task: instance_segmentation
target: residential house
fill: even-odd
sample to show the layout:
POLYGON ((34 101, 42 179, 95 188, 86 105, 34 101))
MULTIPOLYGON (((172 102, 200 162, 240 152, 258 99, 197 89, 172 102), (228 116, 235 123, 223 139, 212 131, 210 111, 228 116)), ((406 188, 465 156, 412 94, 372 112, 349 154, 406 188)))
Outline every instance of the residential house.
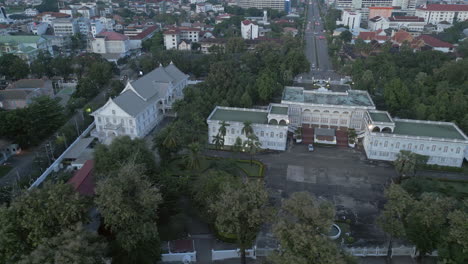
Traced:
POLYGON ((199 42, 199 35, 201 30, 199 28, 185 27, 174 27, 167 30, 163 33, 164 35, 164 44, 167 50, 174 49, 178 49, 181 40, 188 40, 192 42, 199 42))
POLYGON ((110 98, 106 104, 91 114, 95 119, 96 129, 91 132, 91 135, 98 138, 100 142, 111 143, 112 139, 118 136, 128 135, 132 138, 141 138, 147 135, 163 118, 165 113, 172 110, 172 104, 178 99, 183 98, 183 90, 187 85, 189 76, 183 73, 171 62, 168 66, 161 66, 138 79, 134 81, 128 82, 125 88, 120 95, 114 98, 110 98))
POLYGON ((54 92, 51 80, 41 79, 21 79, 11 84, 4 90, 0 90, 0 108, 7 110, 11 110, 26 107, 31 103, 33 98, 40 96, 45 96, 54 97, 54 92))
POLYGON ((54 20, 60 18, 70 18, 71 16, 70 14, 55 12, 44 12, 39 14, 38 13, 37 18, 42 22, 43 22, 47 23, 51 25, 54 20))
POLYGON ((21 149, 18 144, 11 143, 11 142, 6 140, 0 139, 0 165, 4 163, 11 156, 19 154, 21 151, 21 149))
POLYGON ((52 26, 54 31, 54 35, 59 36, 72 36, 79 33, 79 27, 76 19, 70 18, 58 18, 52 21, 52 26))
POLYGON ((366 43, 370 43, 372 41, 376 41, 379 43, 383 43, 390 39, 389 38, 385 32, 384 30, 380 29, 376 31, 367 32, 361 31, 357 37, 357 39, 361 39, 362 40, 366 43))
POLYGON ((288 34, 294 37, 298 34, 298 30, 295 28, 289 27, 285 27, 284 29, 283 27, 283 32, 286 34, 288 34))
POLYGON ((0 55, 6 53, 13 54, 18 56, 29 63, 31 63, 36 57, 39 52, 40 51, 48 52, 53 55, 53 51, 48 41, 44 38, 40 36, 6 35, 0 35, 0 55))
POLYGON ((140 49, 143 41, 149 39, 154 36, 154 35, 158 30, 159 29, 158 26, 154 26, 156 25, 147 27, 141 32, 133 36, 130 36, 130 49, 140 49))
POLYGON ((454 49, 454 45, 436 38, 430 35, 420 35, 420 36, 415 39, 418 40, 422 40, 426 48, 439 51, 446 53, 451 52, 453 52, 454 49))

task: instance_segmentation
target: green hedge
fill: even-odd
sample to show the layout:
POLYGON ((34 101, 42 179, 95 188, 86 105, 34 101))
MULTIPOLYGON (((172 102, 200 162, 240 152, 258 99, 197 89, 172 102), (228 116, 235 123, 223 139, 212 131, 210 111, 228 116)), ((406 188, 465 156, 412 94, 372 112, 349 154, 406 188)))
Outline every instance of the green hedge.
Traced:
POLYGON ((420 168, 422 170, 442 171, 449 172, 463 172, 464 170, 463 168, 446 166, 441 166, 433 164, 424 164, 426 165, 421 165, 420 168))

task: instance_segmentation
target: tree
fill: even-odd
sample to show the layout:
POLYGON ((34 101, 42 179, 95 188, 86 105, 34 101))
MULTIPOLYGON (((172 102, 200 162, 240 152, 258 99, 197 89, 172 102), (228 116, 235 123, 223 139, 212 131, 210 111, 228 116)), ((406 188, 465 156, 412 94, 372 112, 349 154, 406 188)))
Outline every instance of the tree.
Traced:
POLYGON ((49 136, 61 126, 62 126, 65 119, 62 106, 58 102, 57 100, 44 96, 33 98, 33 102, 26 108, 0 112, 0 135, 20 144, 22 148, 27 148, 27 147, 39 144, 45 137, 49 136))
POLYGON ((445 233, 442 227, 447 224, 447 216, 454 206, 455 202, 451 199, 446 197, 442 197, 434 193, 423 193, 420 198, 420 200, 415 201, 405 220, 406 226, 405 233, 408 240, 415 245, 419 253, 420 258, 428 253, 434 251, 441 242, 443 236, 445 236, 445 233))
POLYGON ((273 232, 280 244, 280 250, 269 257, 272 262, 278 264, 285 264, 290 263, 295 264, 310 263, 337 264, 346 263, 343 255, 338 249, 336 245, 326 236, 331 228, 335 214, 334 208, 328 202, 321 202, 306 192, 298 192, 292 194, 290 198, 284 201, 276 222, 273 227, 273 232))
POLYGON ((243 149, 243 144, 242 139, 238 136, 235 141, 232 147, 232 150, 237 152, 241 152, 243 149))
POLYGON ((103 264, 106 253, 107 244, 101 240, 97 234, 84 229, 83 224, 78 224, 70 229, 66 229, 56 236, 49 239, 44 239, 41 244, 29 254, 22 257, 22 260, 17 263, 22 264, 34 264, 49 263, 58 264, 65 263, 88 264, 103 264))
POLYGON ((246 91, 245 91, 242 96, 241 99, 240 103, 242 107, 248 108, 252 107, 252 100, 248 92, 246 91))
POLYGON ((236 186, 229 184, 225 186, 214 202, 210 206, 211 211, 215 216, 215 227, 221 232, 235 235, 241 254, 241 263, 246 264, 246 259, 245 250, 250 247, 266 217, 268 214, 268 210, 266 207, 268 199, 268 194, 260 182, 247 182, 236 186))
POLYGON ((84 77, 84 78, 79 79, 76 89, 76 90, 73 95, 73 97, 78 98, 82 97, 83 98, 90 99, 96 96, 99 92, 99 87, 95 81, 88 77, 84 77))
POLYGON ((219 133, 213 137, 212 143, 215 145, 216 149, 220 149, 221 148, 224 146, 224 139, 219 133))
POLYGON ((344 42, 349 43, 352 39, 352 33, 348 30, 344 31, 340 34, 340 37, 344 42))
POLYGON ((115 237, 115 246, 113 263, 153 263, 160 258, 160 244, 157 227, 157 210, 162 201, 161 195, 158 189, 152 185, 145 173, 145 167, 133 163, 127 163, 119 168, 119 170, 110 173, 104 178, 97 182, 95 203, 102 216, 105 227, 109 229, 115 237))
POLYGON ((275 92, 279 90, 280 89, 280 85, 279 84, 276 80, 272 72, 266 70, 262 72, 261 72, 256 82, 257 90, 258 88, 258 93, 260 98, 263 102, 267 102, 271 99, 275 92))
POLYGON ((144 140, 142 139, 136 139, 132 140, 129 136, 124 136, 115 138, 110 145, 101 144, 97 146, 94 153, 95 161, 95 169, 98 174, 105 174, 117 171, 123 166, 129 162, 133 162, 144 165, 146 175, 152 175, 156 170, 156 165, 153 153, 148 149, 144 140))
POLYGON ((236 38, 229 38, 226 44, 226 45, 225 49, 226 53, 242 53, 245 49, 245 43, 243 38, 239 37, 234 37, 236 38))
POLYGON ((215 215, 211 214, 209 209, 211 204, 215 202, 218 195, 222 189, 224 185, 238 186, 240 182, 239 178, 226 172, 218 170, 211 169, 197 177, 194 183, 194 187, 192 189, 193 197, 196 203, 200 208, 203 214, 213 223, 215 219, 215 215))
POLYGON ((252 166, 253 159, 253 156, 259 151, 261 147, 261 143, 259 141, 258 137, 254 134, 252 133, 247 136, 247 139, 244 145, 246 150, 249 152, 251 159, 250 157, 250 162, 252 166))
POLYGON ((224 141, 227 131, 227 127, 231 125, 229 124, 225 121, 221 121, 220 123, 219 121, 220 128, 219 126, 218 133, 223 138, 223 142, 224 141))
POLYGON ((6 79, 13 80, 24 78, 28 75, 29 71, 29 67, 27 63, 17 56, 12 54, 3 54, 0 58, 0 76, 2 75, 6 77, 6 79))
POLYGON ((244 121, 243 123, 243 127, 241 131, 241 133, 245 135, 247 137, 252 134, 254 133, 253 127, 252 126, 252 122, 250 121, 244 121))
POLYGON ((188 145, 188 152, 184 157, 187 168, 191 170, 195 170, 197 171, 201 168, 202 156, 200 155, 201 149, 201 147, 199 143, 194 142, 188 145))
POLYGON ((399 181, 401 182, 402 177, 409 176, 414 176, 416 171, 417 167, 423 164, 427 163, 428 157, 426 156, 420 155, 410 151, 405 150, 401 150, 397 155, 397 159, 394 162, 395 169, 397 170, 399 177, 399 181))
POLYGON ((404 223, 414 201, 410 195, 399 185, 391 184, 385 191, 385 197, 387 201, 382 212, 378 219, 378 223, 387 234, 389 234, 389 241, 387 254, 387 258, 390 259, 392 255, 392 246, 393 238, 401 238, 405 237, 405 227, 404 223))
POLYGON ((36 57, 36 59, 32 62, 30 66, 32 74, 39 78, 42 78, 43 76, 52 77, 53 75, 53 69, 51 66, 52 58, 48 52, 40 51, 36 57))
POLYGON ((87 218, 88 204, 78 193, 74 191, 71 185, 63 183, 51 183, 47 182, 40 188, 35 188, 22 194, 14 199, 9 207, 0 207, 0 262, 5 263, 15 263, 19 260, 20 256, 28 253, 42 243, 43 240, 56 236, 61 230, 70 227, 79 222, 86 222, 87 218))
POLYGON ((442 242, 438 249, 439 257, 442 259, 443 263, 468 263, 468 217, 467 208, 463 208, 451 212, 448 214, 449 224, 448 232, 442 238, 442 242))

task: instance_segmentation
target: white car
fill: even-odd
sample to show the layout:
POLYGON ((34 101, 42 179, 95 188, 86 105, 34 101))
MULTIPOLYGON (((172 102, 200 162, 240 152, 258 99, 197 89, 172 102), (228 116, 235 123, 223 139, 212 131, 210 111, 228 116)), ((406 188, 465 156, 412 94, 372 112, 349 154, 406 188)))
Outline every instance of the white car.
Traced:
POLYGON ((308 150, 309 152, 313 152, 314 151, 314 147, 313 144, 308 144, 308 150))

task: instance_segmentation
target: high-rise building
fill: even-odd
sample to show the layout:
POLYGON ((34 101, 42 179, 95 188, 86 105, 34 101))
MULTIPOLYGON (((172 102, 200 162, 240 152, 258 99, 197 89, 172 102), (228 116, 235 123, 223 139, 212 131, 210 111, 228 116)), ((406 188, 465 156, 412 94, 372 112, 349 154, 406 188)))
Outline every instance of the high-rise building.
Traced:
POLYGON ((285 0, 284 5, 284 11, 289 14, 291 11, 291 1, 289 0, 285 0))
POLYGON ((285 0, 237 0, 237 5, 243 8, 257 8, 259 9, 270 8, 282 11, 285 9, 285 0))

